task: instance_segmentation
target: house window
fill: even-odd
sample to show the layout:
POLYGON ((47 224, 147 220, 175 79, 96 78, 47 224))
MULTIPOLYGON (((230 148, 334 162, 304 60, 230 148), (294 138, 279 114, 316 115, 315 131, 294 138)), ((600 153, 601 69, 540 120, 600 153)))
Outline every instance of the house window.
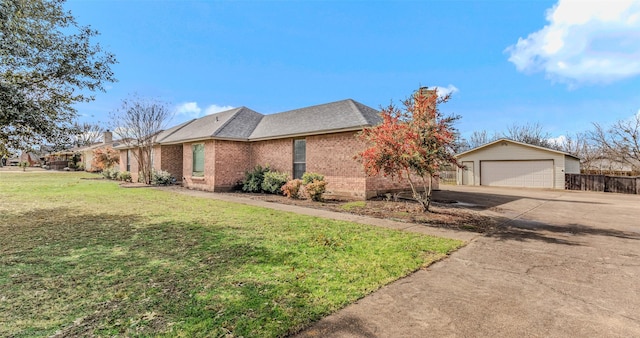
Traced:
POLYGON ((293 169, 294 179, 298 179, 302 177, 306 170, 306 139, 294 139, 293 160, 293 169))
POLYGON ((204 144, 192 144, 193 160, 193 169, 192 176, 197 177, 204 177, 204 144))
POLYGON ((130 172, 131 170, 131 150, 129 149, 127 149, 126 156, 126 171, 130 172))

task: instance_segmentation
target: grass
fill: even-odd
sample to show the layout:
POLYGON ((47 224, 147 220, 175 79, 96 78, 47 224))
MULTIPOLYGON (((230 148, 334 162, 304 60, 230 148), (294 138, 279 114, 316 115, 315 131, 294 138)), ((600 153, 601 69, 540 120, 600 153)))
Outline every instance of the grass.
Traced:
POLYGON ((217 201, 176 195, 153 189, 125 189, 110 181, 84 179, 96 176, 73 173, 0 173, 0 331, 0 336, 102 336, 277 337, 292 333, 393 281, 431 263, 460 246, 461 242, 217 201))
POLYGON ((353 202, 348 202, 340 206, 341 209, 345 211, 352 211, 352 210, 366 207, 366 202, 364 201, 351 201, 353 202))

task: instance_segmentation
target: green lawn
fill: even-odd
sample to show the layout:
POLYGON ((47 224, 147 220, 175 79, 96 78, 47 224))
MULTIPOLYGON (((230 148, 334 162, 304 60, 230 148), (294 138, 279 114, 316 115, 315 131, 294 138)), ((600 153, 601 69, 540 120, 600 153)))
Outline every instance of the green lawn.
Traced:
POLYGON ((97 176, 73 173, 0 173, 0 336, 46 336, 58 333, 63 336, 215 336, 274 337, 287 335, 389 283, 438 259, 460 246, 461 242, 217 201, 172 194, 149 188, 125 189, 110 181, 89 179, 97 176))

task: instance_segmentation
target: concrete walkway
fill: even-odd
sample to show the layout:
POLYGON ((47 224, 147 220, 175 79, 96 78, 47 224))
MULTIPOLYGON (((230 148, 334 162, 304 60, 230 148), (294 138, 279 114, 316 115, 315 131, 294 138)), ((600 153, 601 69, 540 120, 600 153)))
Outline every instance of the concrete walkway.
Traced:
POLYGON ((464 240, 470 243, 446 259, 395 282, 327 317, 295 337, 640 337, 640 196, 602 193, 453 186, 436 193, 437 198, 457 200, 502 220, 502 229, 482 237, 476 234, 417 226, 410 224, 252 200, 226 195, 189 191, 183 193, 323 217, 351 221, 464 240))

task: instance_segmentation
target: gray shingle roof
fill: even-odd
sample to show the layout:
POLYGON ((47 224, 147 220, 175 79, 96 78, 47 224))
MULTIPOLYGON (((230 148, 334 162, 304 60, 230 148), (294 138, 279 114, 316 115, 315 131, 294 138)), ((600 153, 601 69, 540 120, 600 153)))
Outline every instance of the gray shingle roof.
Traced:
POLYGON ((155 142, 159 142, 171 135, 185 126, 196 120, 197 119, 193 119, 183 123, 165 130, 160 131, 155 138, 155 142))
POLYGON ((241 107, 195 119, 161 132, 155 140, 160 143, 178 143, 193 140, 212 138, 243 140, 252 140, 278 138, 299 135, 319 134, 343 130, 353 130, 373 125, 379 124, 382 120, 380 113, 376 110, 353 100, 349 99, 340 101, 329 103, 268 115, 263 115, 245 107, 241 107))
POLYGON ((270 115, 266 115, 251 134, 250 139, 266 139, 305 134, 322 133, 340 130, 360 128, 377 124, 382 121, 378 111, 349 99, 340 101, 308 107, 270 115))
POLYGON ((246 107, 242 107, 206 116, 189 122, 162 138, 158 137, 156 142, 163 143, 173 143, 191 140, 211 138, 215 137, 246 140, 255 127, 264 116, 246 107))

